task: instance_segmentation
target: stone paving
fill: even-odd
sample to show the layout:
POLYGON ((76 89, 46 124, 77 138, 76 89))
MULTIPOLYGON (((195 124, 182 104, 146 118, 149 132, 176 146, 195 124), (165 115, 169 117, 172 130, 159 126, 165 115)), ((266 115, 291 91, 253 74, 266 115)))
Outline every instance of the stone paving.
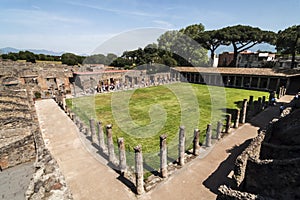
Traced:
POLYGON ((34 172, 34 167, 32 162, 28 162, 11 168, 9 168, 0 172, 0 199, 3 200, 24 200, 25 198, 25 193, 28 187, 30 181, 34 172))

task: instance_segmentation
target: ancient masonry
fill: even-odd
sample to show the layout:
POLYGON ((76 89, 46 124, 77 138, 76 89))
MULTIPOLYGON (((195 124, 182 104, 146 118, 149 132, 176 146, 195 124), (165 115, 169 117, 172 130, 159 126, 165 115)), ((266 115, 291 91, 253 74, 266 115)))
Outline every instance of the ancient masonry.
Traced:
POLYGON ((274 118, 265 130, 260 130, 257 137, 253 139, 249 146, 247 147, 237 159, 235 163, 234 177, 235 183, 234 185, 224 185, 220 186, 219 190, 221 193, 218 197, 219 200, 238 199, 300 199, 300 193, 299 178, 300 170, 300 138, 299 134, 300 128, 300 100, 295 98, 286 107, 279 118, 274 118))
MULTIPOLYGON (((40 130, 34 106, 34 92, 40 91, 39 85, 30 87, 21 82, 16 75, 23 73, 24 65, 32 65, 27 63, 7 62, 10 64, 5 64, 1 63, 0 78, 2 84, 0 90, 0 164, 1 170, 14 167, 23 163, 34 162, 35 172, 32 176, 31 181, 25 194, 24 195, 24 199, 53 199, 54 197, 60 199, 72 199, 72 196, 65 182, 63 175, 60 173, 58 165, 49 152, 45 147, 43 139, 40 130)), ((1 198, 6 198, 3 194, 1 198)))

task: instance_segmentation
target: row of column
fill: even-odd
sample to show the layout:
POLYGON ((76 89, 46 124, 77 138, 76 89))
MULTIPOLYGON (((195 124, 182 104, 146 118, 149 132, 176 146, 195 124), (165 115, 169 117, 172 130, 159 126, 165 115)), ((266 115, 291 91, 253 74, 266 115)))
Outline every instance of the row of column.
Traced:
POLYGON ((288 78, 272 77, 247 76, 237 76, 233 74, 231 75, 210 74, 202 73, 196 73, 182 72, 182 76, 180 72, 174 72, 173 76, 181 76, 181 81, 187 81, 193 83, 204 83, 214 85, 218 85, 231 86, 244 88, 245 86, 248 88, 268 89, 268 90, 272 88, 277 91, 278 90, 281 83, 281 81, 285 82, 285 87, 287 88, 289 84, 290 80, 288 78), (276 80, 276 84, 272 85, 270 85, 271 81, 272 80, 276 80), (262 80, 265 79, 266 81, 264 85, 266 86, 262 86, 262 80), (254 82, 254 78, 258 80, 254 82), (246 81, 247 78, 247 83, 246 81))
MULTIPOLYGON (((93 119, 89 119, 89 128, 85 126, 83 122, 66 106, 65 109, 66 112, 74 122, 81 132, 90 137, 92 143, 98 146, 100 150, 108 156, 108 161, 115 166, 118 167, 119 172, 123 175, 127 172, 127 163, 126 158, 125 143, 124 138, 117 138, 118 147, 119 153, 119 158, 117 159, 114 151, 113 134, 112 129, 112 125, 106 125, 105 129, 106 137, 106 141, 107 145, 105 144, 105 140, 103 128, 101 122, 97 122, 93 119)), ((142 145, 137 145, 139 146, 134 147, 135 157, 135 179, 136 191, 138 195, 144 193, 143 161, 142 150, 142 145)), ((160 174, 162 178, 168 177, 167 150, 167 134, 160 135, 160 174)), ((253 96, 250 96, 248 105, 248 99, 244 99, 243 102, 242 109, 236 109, 234 123, 234 128, 238 127, 240 123, 245 123, 247 113, 247 109, 250 109, 250 106, 254 104, 253 100, 253 96)), ((179 127, 178 156, 178 164, 182 166, 185 164, 185 154, 186 153, 185 146, 186 148, 185 139, 185 129, 184 125, 179 127)), ((199 143, 199 136, 200 132, 199 129, 195 129, 194 132, 192 153, 196 156, 199 156, 201 147, 199 143)), ((209 148, 212 144, 212 125, 208 124, 206 129, 206 133, 205 146, 209 148)), ((224 132, 227 133, 230 131, 231 127, 232 115, 227 113, 224 132)), ((215 140, 216 139, 220 140, 223 128, 223 124, 220 120, 217 123, 215 140)), ((257 102, 261 102, 265 101, 265 97, 263 98, 257 102)))

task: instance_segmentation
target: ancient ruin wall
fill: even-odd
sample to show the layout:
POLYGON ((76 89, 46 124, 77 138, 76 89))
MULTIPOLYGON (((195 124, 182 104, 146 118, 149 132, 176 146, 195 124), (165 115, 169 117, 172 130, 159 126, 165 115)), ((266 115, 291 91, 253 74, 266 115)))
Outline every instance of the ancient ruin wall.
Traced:
POLYGON ((257 137, 253 138, 250 144, 242 153, 237 159, 235 165, 234 171, 234 175, 233 177, 235 181, 237 186, 239 186, 243 183, 245 176, 246 169, 248 160, 251 158, 252 159, 257 159, 259 158, 262 141, 263 141, 265 136, 264 132, 260 132, 260 133, 257 137))
POLYGON ((35 160, 35 148, 34 139, 32 134, 29 134, 31 135, 26 136, 21 139, 8 144, 1 147, 0 150, 0 166, 4 169, 15 166, 19 164, 35 160))
POLYGON ((276 159, 281 160, 286 159, 299 158, 300 156, 300 146, 295 146, 277 145, 263 142, 265 143, 262 144, 260 158, 261 160, 268 159, 276 159))
POLYGON ((300 175, 300 158, 294 158, 296 159, 280 160, 258 160, 254 161, 248 160, 247 169, 246 167, 245 187, 246 191, 251 193, 260 194, 266 197, 272 197, 278 199, 300 199, 299 173, 300 175))

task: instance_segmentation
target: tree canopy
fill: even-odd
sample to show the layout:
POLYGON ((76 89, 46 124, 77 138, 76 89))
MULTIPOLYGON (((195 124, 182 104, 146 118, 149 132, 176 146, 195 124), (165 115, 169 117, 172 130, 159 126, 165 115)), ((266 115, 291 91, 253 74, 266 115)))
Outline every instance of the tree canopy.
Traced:
POLYGON ((233 61, 230 65, 236 67, 237 61, 237 57, 240 52, 247 50, 256 45, 260 43, 266 42, 267 43, 274 44, 276 40, 276 33, 275 33, 271 31, 264 31, 256 27, 247 26, 243 25, 238 25, 234 26, 231 26, 223 28, 219 30, 218 31, 217 38, 222 41, 226 42, 230 42, 230 43, 233 47, 234 53, 234 57, 233 61))
POLYGON ((299 55, 300 51, 300 25, 296 26, 293 26, 286 29, 278 32, 278 37, 276 45, 277 51, 278 51, 284 54, 292 54, 292 57, 291 68, 294 68, 295 66, 295 59, 297 52, 299 55))

